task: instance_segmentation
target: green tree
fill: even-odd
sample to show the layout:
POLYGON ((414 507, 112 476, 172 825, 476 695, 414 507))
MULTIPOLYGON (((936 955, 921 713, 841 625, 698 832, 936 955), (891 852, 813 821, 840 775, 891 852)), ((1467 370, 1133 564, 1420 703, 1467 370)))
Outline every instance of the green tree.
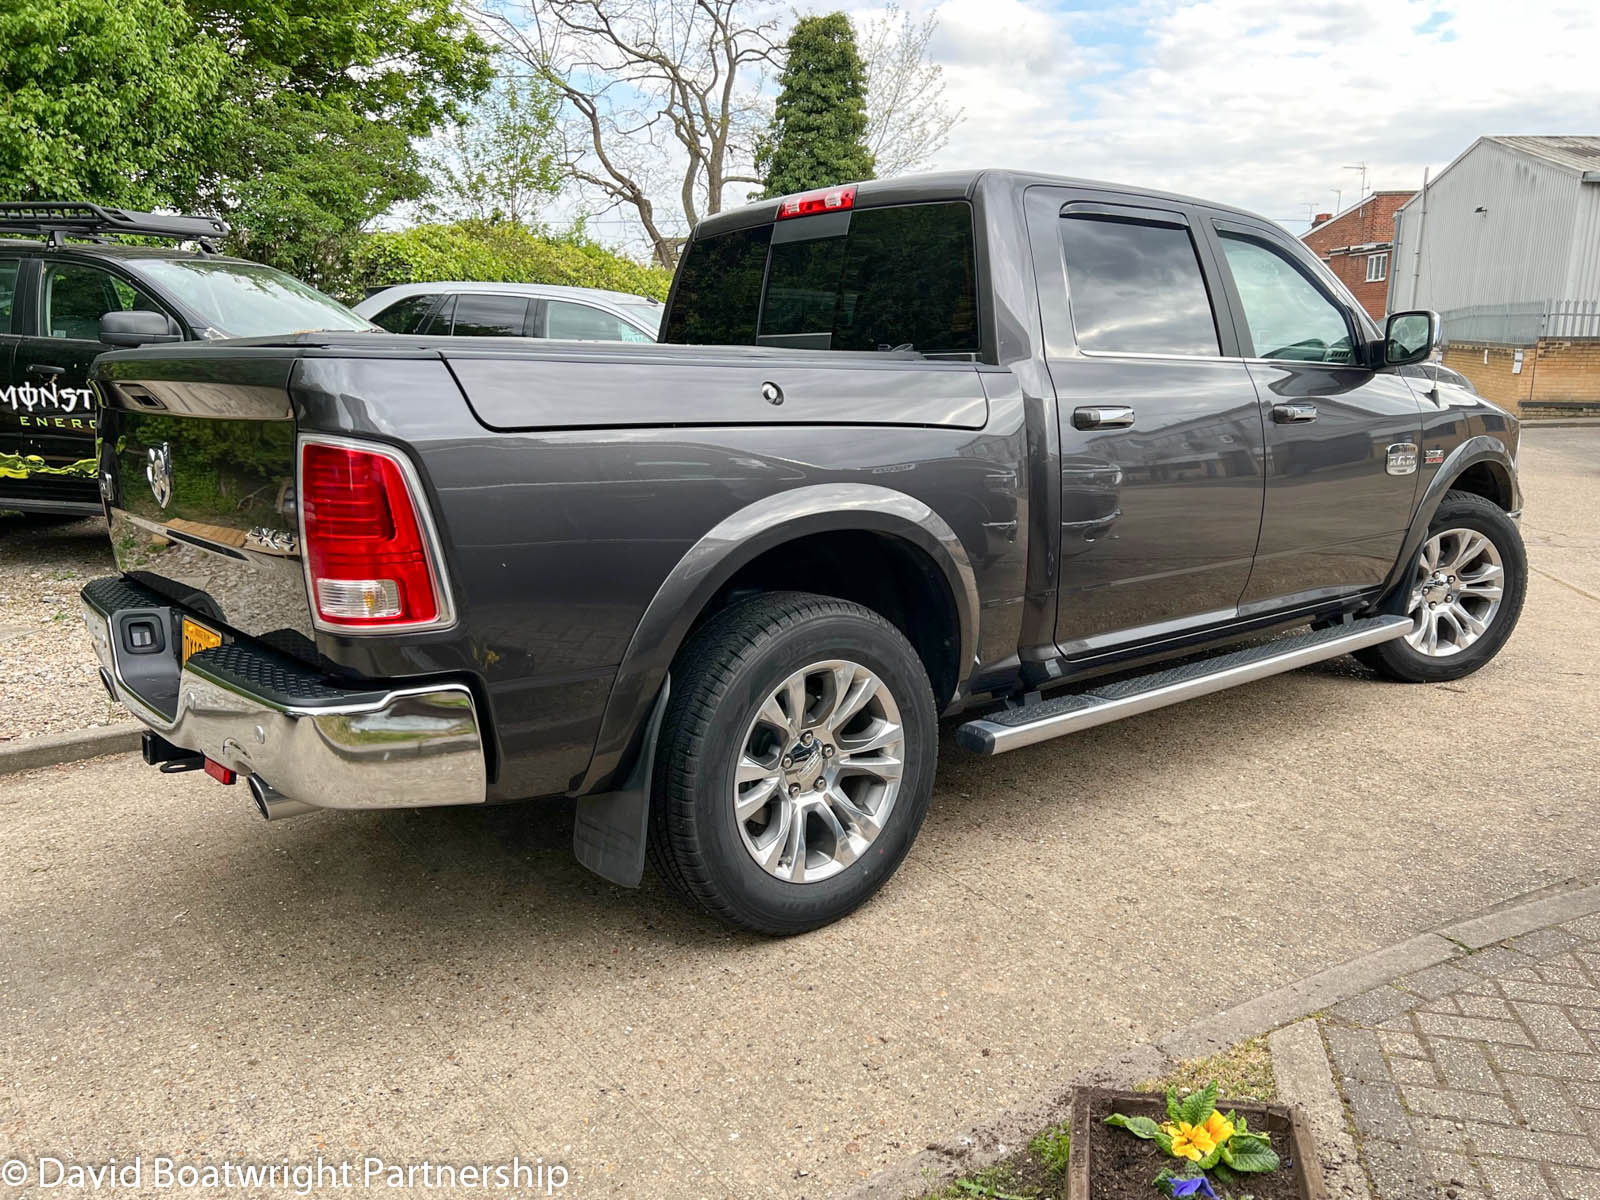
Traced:
POLYGON ((204 157, 211 140, 207 129, 230 64, 223 39, 203 33, 179 0, 7 0, 0 8, 0 195, 7 199, 82 199, 138 208, 167 205, 196 191, 205 172, 204 157))
POLYGON ((505 282, 545 283, 618 290, 664 300, 673 277, 667 270, 642 265, 598 245, 575 233, 551 237, 510 221, 470 221, 424 224, 406 230, 373 232, 356 239, 346 277, 333 291, 353 299, 369 288, 406 283, 456 279, 505 282))
POLYGON ((492 78, 488 47, 448 0, 189 0, 196 23, 226 40, 230 58, 222 102, 208 130, 210 172, 195 193, 175 199, 223 214, 237 229, 235 248, 318 283, 339 275, 356 233, 397 202, 419 199, 430 186, 414 141, 461 119, 492 78))
POLYGON ((541 205, 561 190, 564 174, 558 131, 560 100, 554 86, 542 79, 501 74, 485 97, 475 106, 465 122, 444 134, 428 165, 434 181, 428 209, 453 219, 503 220, 533 225, 541 205))
POLYGON ((765 198, 873 177, 874 160, 866 145, 866 72, 856 45, 854 29, 845 13, 799 18, 787 41, 787 56, 770 129, 758 144, 755 163, 764 180, 765 198))
POLYGON ((216 212, 236 227, 233 248, 316 281, 336 275, 355 235, 394 203, 420 198, 430 185, 413 142, 459 120, 492 78, 488 47, 449 0, 0 0, 0 196, 13 199, 81 199, 140 207, 169 207, 216 212))

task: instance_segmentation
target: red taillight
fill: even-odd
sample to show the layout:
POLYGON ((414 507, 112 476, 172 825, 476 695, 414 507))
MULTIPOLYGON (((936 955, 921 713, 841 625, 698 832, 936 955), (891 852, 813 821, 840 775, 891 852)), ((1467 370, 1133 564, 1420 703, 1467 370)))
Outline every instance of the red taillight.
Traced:
POLYGON ((783 198, 780 202, 777 214, 778 220, 821 213, 852 209, 857 185, 851 184, 838 187, 820 189, 783 198))
POLYGON ((414 496, 400 461, 388 453, 306 441, 301 448, 300 501, 304 526, 304 553, 314 606, 320 620, 327 625, 356 628, 427 624, 441 616, 430 552, 414 496))

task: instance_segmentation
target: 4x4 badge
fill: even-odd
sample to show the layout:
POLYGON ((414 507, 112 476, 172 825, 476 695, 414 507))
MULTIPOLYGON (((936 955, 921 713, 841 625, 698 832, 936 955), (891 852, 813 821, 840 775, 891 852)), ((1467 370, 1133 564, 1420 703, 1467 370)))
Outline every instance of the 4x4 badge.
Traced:
POLYGON ((173 486, 172 464, 169 443, 164 443, 157 447, 148 448, 147 455, 146 477, 154 497, 160 507, 165 508, 172 498, 173 486))

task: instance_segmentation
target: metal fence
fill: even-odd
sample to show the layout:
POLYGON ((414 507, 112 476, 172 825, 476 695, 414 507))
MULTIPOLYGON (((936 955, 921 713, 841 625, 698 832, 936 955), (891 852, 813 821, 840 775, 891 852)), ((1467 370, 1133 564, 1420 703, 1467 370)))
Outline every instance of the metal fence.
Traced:
POLYGON ((1531 347, 1542 338, 1569 338, 1600 337, 1600 301, 1559 300, 1471 306, 1441 311, 1445 340, 1531 347))

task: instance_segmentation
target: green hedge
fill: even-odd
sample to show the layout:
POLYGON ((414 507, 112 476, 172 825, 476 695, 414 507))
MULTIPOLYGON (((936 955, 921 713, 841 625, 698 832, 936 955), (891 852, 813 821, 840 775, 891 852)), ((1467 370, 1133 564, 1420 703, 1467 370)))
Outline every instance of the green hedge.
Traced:
POLYGON ((617 290, 665 300, 671 280, 670 272, 640 264, 577 236, 546 237, 513 223, 465 222, 453 224, 428 224, 401 231, 363 234, 353 248, 345 281, 339 289, 349 299, 359 299, 369 288, 441 280, 543 283, 617 290))

